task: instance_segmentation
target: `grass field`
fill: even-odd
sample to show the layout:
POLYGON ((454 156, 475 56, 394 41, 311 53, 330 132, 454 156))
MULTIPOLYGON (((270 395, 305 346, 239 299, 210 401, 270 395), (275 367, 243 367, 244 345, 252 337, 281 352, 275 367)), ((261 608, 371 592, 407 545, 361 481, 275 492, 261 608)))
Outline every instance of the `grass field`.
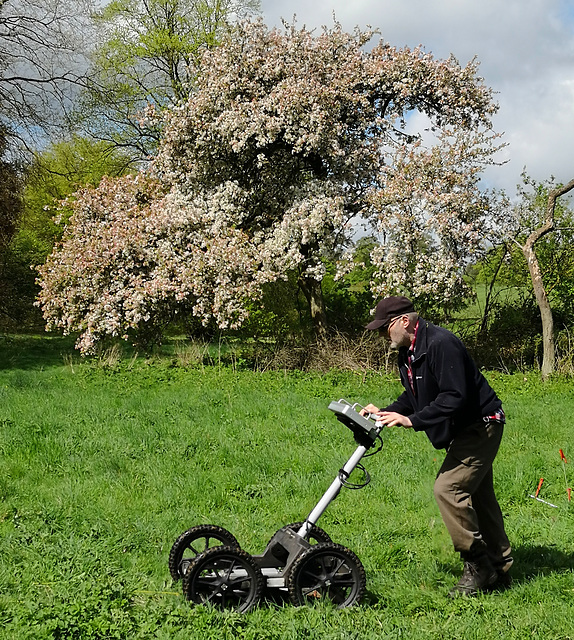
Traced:
POLYGON ((174 539, 192 525, 212 523, 229 529, 249 553, 261 553, 274 531, 288 523, 304 519, 355 447, 351 433, 326 409, 331 399, 384 403, 400 392, 394 377, 336 372, 325 374, 241 371, 217 366, 183 366, 175 359, 78 362, 66 340, 16 339, 0 343, 0 614, 0 638, 109 639, 296 639, 341 640, 381 638, 574 639, 574 507, 567 501, 566 484, 574 485, 573 382, 564 379, 541 384, 536 375, 487 374, 505 404, 509 422, 495 468, 497 490, 515 552, 514 587, 507 592, 451 601, 445 595, 460 575, 461 565, 451 546, 432 496, 432 482, 443 454, 432 449, 424 435, 401 429, 385 430, 383 451, 365 462, 373 481, 362 491, 343 491, 318 524, 337 542, 355 551, 366 567, 368 595, 361 606, 341 611, 326 605, 309 608, 267 602, 247 615, 189 606, 168 574, 167 558, 174 539), (540 496, 558 508, 530 499, 541 476, 545 478, 540 496), (570 463, 562 465, 558 449, 562 449, 570 463))

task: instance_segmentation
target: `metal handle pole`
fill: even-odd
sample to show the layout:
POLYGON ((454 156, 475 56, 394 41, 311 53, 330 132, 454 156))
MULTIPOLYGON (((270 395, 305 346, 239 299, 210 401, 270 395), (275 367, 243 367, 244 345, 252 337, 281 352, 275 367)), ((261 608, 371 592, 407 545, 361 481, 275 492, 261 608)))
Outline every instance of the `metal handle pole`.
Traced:
MULTIPOLYGON (((302 537, 305 537, 311 528, 312 525, 316 523, 332 501, 336 498, 343 485, 339 473, 335 479, 309 515, 297 533, 302 537)), ((367 447, 360 445, 349 459, 342 469, 344 475, 348 477, 356 467, 368 449, 367 447)))

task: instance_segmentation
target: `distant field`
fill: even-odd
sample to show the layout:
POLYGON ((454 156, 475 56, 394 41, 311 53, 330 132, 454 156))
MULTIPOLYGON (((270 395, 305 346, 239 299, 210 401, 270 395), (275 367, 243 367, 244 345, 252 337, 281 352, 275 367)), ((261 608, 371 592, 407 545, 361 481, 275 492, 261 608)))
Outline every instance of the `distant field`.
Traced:
MULTIPOLYGON (((483 284, 474 284, 473 288, 475 295, 475 299, 462 310, 456 314, 455 327, 457 323, 456 320, 463 322, 463 326, 468 323, 479 323, 483 316, 486 303, 487 293, 487 286, 483 284)), ((517 287, 495 286, 491 294, 490 304, 494 302, 500 305, 510 305, 519 301, 526 295, 526 291, 517 287)))
POLYGON ((222 613, 203 607, 189 607, 168 574, 167 558, 174 539, 195 524, 212 523, 229 529, 248 552, 261 553, 274 531, 288 523, 304 519, 355 447, 351 434, 326 408, 332 399, 385 403, 400 391, 393 377, 336 372, 325 374, 238 371, 220 366, 183 366, 175 359, 78 361, 67 341, 30 339, 0 343, 0 590, 0 637, 10 639, 234 639, 337 640, 395 638, 525 639, 564 640, 574 638, 574 520, 565 485, 574 486, 574 392, 571 381, 558 380, 542 385, 535 375, 488 375, 503 400, 509 421, 495 470, 497 489, 515 551, 515 587, 505 593, 451 601, 445 596, 461 571, 433 499, 431 486, 443 453, 434 451, 423 435, 400 429, 385 430, 383 451, 365 462, 373 481, 362 491, 343 491, 319 523, 338 543, 355 551, 366 568, 368 596, 360 607, 340 611, 325 605, 310 608, 264 603, 251 614, 222 613), (545 479, 540 496, 559 508, 530 499, 541 476, 545 479), (558 451, 562 449, 570 463, 563 465, 558 451))

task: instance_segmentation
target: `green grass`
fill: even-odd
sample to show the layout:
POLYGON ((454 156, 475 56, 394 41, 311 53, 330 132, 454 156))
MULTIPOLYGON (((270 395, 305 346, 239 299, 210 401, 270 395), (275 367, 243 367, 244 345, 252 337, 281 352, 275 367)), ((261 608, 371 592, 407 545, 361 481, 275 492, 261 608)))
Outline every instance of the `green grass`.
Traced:
MULTIPOLYGON (((380 638, 439 639, 540 638, 556 640, 574 638, 574 566, 573 507, 567 502, 560 448, 574 462, 572 439, 573 383, 560 379, 542 385, 535 375, 488 375, 503 400, 509 420, 495 470, 498 493, 515 551, 515 586, 506 593, 452 601, 445 596, 461 572, 432 496, 433 479, 443 454, 432 449, 424 435, 401 429, 386 429, 383 451, 365 462, 373 481, 363 491, 343 491, 319 522, 333 539, 356 552, 367 571, 368 595, 361 607, 339 611, 327 606, 303 608, 268 603, 245 615, 189 606, 169 577, 167 559, 172 543, 181 532, 196 524, 213 523, 230 530, 248 552, 261 553, 272 534, 286 523, 304 519, 355 447, 350 433, 326 408, 332 398, 384 404, 400 391, 393 377, 334 372, 327 374, 240 371, 216 366, 180 367, 175 359, 131 359, 105 366, 100 361, 77 362, 65 340, 14 340, 3 345, 0 385, 0 638, 290 639, 342 640, 380 638), (529 498, 541 476, 545 478, 540 496, 559 507, 555 509, 529 498)), ((574 467, 566 464, 569 483, 574 485, 574 467)))

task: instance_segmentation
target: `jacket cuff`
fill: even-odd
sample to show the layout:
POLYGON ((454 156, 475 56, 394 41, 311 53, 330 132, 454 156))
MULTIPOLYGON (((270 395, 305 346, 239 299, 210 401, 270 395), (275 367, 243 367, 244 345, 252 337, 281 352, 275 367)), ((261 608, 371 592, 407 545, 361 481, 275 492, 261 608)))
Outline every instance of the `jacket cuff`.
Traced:
POLYGON ((411 414, 413 415, 406 416, 410 419, 412 426, 413 430, 418 431, 422 431, 426 428, 424 426, 416 416, 416 414, 411 414))

